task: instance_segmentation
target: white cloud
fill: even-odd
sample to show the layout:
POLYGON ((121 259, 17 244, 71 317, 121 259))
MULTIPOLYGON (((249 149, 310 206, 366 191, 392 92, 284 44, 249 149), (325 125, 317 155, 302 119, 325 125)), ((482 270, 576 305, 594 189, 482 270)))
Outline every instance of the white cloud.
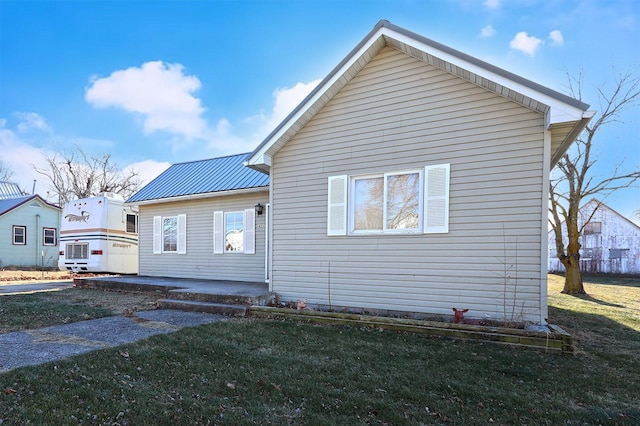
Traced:
MULTIPOLYGON (((243 131, 238 131, 228 118, 220 118, 211 126, 201 116, 203 110, 199 100, 190 94, 201 85, 197 78, 184 75, 182 67, 177 65, 168 65, 158 62, 112 73, 109 77, 95 80, 85 93, 87 101, 97 107, 117 107, 140 115, 148 132, 162 130, 173 134, 172 142, 174 154, 180 151, 182 155, 187 148, 193 151, 193 145, 185 144, 185 139, 192 137, 203 143, 198 152, 188 154, 194 159, 252 151, 317 85, 320 80, 295 85, 274 90, 272 106, 268 111, 243 120, 243 131), (186 118, 180 126, 178 122, 169 120, 166 116, 182 114, 186 118)), ((9 127, 6 119, 0 118, 0 148, 2 159, 14 172, 14 180, 24 189, 31 191, 33 180, 37 180, 36 192, 45 198, 49 183, 47 178, 37 173, 33 168, 47 169, 46 157, 55 155, 54 151, 42 149, 47 144, 55 143, 57 151, 78 143, 85 147, 94 147, 99 150, 109 149, 116 158, 122 148, 112 141, 86 138, 76 136, 71 140, 52 132, 44 118, 34 113, 12 114, 18 118, 17 125, 9 127), (21 132, 31 129, 48 130, 47 139, 28 137, 21 132)), ((169 162, 159 162, 151 159, 126 165, 121 159, 118 164, 126 170, 136 170, 145 185, 169 166, 169 162)))
POLYGON ((129 171, 137 172, 140 180, 140 188, 147 184, 158 176, 168 168, 171 164, 167 162, 159 162, 152 160, 144 160, 146 161, 137 162, 130 164, 123 169, 123 173, 128 174, 129 171))
POLYGON ((36 130, 49 132, 51 130, 43 117, 38 114, 34 112, 18 112, 14 114, 20 121, 17 126, 17 130, 22 133, 27 132, 31 130, 36 130))
POLYGON ((114 71, 110 76, 102 78, 94 77, 85 94, 85 100, 97 108, 116 107, 142 116, 144 131, 148 133, 163 131, 190 139, 203 138, 207 132, 207 125, 202 116, 205 110, 201 105, 200 99, 192 95, 202 86, 197 76, 186 75, 182 64, 168 64, 161 61, 146 62, 140 67, 132 67, 122 70, 114 71))
POLYGON ((520 32, 510 41, 510 48, 521 51, 533 57, 537 52, 543 44, 542 40, 533 36, 529 36, 526 32, 520 32))
POLYGON ((636 25, 636 17, 632 15, 628 15, 630 16, 625 16, 620 18, 618 21, 618 26, 631 30, 635 29, 636 25))
POLYGON ((483 27, 480 34, 482 38, 483 37, 489 37, 493 36, 496 32, 496 30, 490 25, 486 25, 488 26, 483 27))
MULTIPOLYGON (((22 190, 31 193, 33 189, 35 180, 35 192, 52 203, 59 202, 53 195, 49 196, 50 184, 48 177, 36 172, 34 168, 48 171, 49 167, 46 157, 61 156, 61 152, 55 152, 34 146, 26 141, 14 130, 7 127, 7 120, 0 118, 0 148, 2 162, 10 167, 13 172, 11 180, 19 185, 22 190)), ((143 186, 156 177, 170 165, 168 162, 159 162, 152 160, 133 163, 123 168, 125 172, 131 170, 137 171, 143 186)), ((80 142, 75 138, 73 142, 87 149, 89 139, 84 139, 80 142)))
POLYGON ((272 94, 274 102, 272 110, 266 114, 262 113, 247 120, 249 122, 256 122, 260 123, 257 129, 256 134, 259 143, 275 129, 302 101, 322 80, 317 79, 308 83, 297 82, 293 87, 278 88, 272 94))
POLYGON ((558 30, 554 30, 549 33, 549 38, 551 41, 551 45, 554 46, 562 46, 564 43, 564 39, 562 33, 558 30))
POLYGON ((2 161, 14 171, 11 180, 19 185, 21 189, 31 193, 34 183, 36 179, 36 192, 46 199, 47 188, 49 183, 46 178, 35 171, 34 167, 41 168, 46 168, 47 164, 45 154, 42 150, 27 143, 18 136, 15 131, 6 127, 7 119, 0 119, 0 152, 2 152, 2 161))
POLYGON ((215 156, 231 154, 235 154, 252 151, 256 147, 259 142, 251 138, 244 138, 235 134, 233 126, 229 120, 225 118, 219 119, 214 128, 210 129, 207 147, 213 154, 215 156))
POLYGON ((494 10, 500 8, 502 1, 503 0, 485 0, 483 3, 486 8, 494 10))

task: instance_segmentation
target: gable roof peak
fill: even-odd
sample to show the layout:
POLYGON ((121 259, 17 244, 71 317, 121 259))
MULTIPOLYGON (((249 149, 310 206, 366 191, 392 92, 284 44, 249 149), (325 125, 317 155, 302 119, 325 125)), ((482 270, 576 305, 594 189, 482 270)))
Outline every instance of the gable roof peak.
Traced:
POLYGON ((187 164, 192 164, 206 162, 216 161, 220 161, 226 159, 230 159, 236 157, 245 157, 249 155, 251 153, 242 153, 240 154, 231 154, 223 156, 203 159, 185 161, 181 162, 173 163, 172 166, 187 164))
POLYGON ((355 47, 268 136, 248 157, 246 166, 269 173, 271 158, 285 144, 338 92, 360 71, 364 68, 381 49, 388 46, 456 76, 545 115, 547 129, 552 129, 552 141, 553 151, 551 168, 594 114, 588 110, 589 105, 449 47, 395 25, 383 18, 374 27, 355 47))

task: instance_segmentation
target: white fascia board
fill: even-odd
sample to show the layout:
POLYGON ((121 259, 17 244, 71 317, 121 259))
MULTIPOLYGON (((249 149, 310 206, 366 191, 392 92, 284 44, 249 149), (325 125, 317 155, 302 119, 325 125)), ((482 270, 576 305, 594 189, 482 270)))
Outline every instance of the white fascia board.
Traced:
POLYGON ((584 111, 577 107, 568 104, 547 94, 543 93, 532 88, 487 69, 481 66, 467 61, 455 55, 436 48, 406 35, 398 33, 387 28, 383 28, 382 33, 387 36, 407 45, 422 51, 486 79, 513 90, 523 95, 549 106, 551 110, 549 116, 549 124, 579 120, 583 118, 584 111))
POLYGON ((214 192, 205 193, 171 197, 148 200, 133 202, 123 204, 130 206, 136 206, 158 204, 162 204, 172 202, 178 202, 188 200, 193 200, 211 198, 215 198, 236 195, 256 193, 265 192, 269 192, 269 187, 257 187, 253 188, 250 188, 234 190, 214 192))

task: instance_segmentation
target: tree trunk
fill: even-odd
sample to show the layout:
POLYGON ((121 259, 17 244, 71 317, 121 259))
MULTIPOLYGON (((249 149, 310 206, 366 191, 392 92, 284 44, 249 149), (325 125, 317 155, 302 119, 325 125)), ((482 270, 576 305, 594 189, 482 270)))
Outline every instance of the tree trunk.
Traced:
POLYGON ((567 294, 586 294, 583 285, 579 261, 579 254, 569 254, 562 262, 565 267, 565 281, 562 293, 567 294))

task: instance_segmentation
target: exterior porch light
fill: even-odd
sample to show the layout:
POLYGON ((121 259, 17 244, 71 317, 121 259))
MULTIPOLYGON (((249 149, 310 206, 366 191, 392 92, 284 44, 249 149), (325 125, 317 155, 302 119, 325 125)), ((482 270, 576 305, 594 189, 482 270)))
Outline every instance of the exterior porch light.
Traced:
POLYGON ((256 215, 260 216, 261 215, 263 214, 264 206, 259 203, 256 206, 255 204, 255 209, 256 215))

